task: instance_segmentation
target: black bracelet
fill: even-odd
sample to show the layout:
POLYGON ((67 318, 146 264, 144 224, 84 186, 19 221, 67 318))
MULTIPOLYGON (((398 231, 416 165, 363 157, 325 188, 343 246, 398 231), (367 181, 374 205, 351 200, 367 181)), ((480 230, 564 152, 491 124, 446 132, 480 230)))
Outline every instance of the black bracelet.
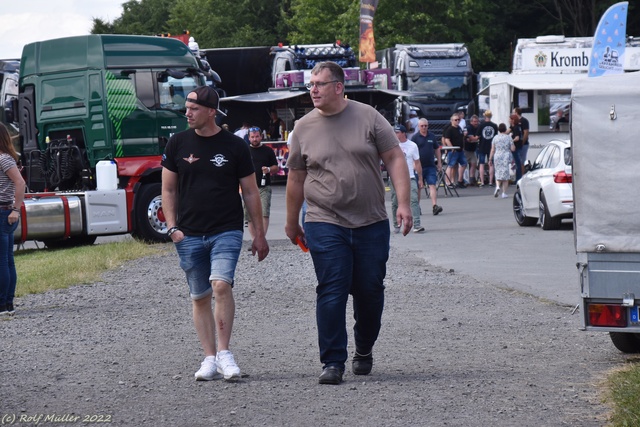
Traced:
POLYGON ((180 229, 176 226, 173 227, 171 227, 167 232, 167 234, 169 237, 174 233, 180 229))

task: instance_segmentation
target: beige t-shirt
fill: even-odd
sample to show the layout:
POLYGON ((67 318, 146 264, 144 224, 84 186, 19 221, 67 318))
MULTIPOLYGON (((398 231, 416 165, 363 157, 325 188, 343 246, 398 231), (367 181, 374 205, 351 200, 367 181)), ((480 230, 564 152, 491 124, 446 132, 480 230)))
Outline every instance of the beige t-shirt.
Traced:
POLYGON ((379 154, 394 148, 399 142, 392 127, 383 116, 370 106, 350 100, 346 108, 338 114, 331 116, 324 116, 314 109, 299 121, 293 134, 287 166, 291 169, 306 169, 307 175, 304 185, 304 194, 308 204, 305 222, 325 222, 349 228, 357 228, 387 219, 384 184, 382 179, 379 154))

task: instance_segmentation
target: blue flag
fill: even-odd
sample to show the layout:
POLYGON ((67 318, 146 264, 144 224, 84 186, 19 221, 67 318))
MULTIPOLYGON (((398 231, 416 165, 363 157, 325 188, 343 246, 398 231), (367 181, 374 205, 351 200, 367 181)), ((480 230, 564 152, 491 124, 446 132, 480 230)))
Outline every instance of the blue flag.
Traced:
POLYGON ((592 77, 610 74, 620 74, 624 72, 624 57, 626 42, 626 26, 628 6, 628 2, 621 2, 613 5, 604 13, 600 20, 595 33, 589 67, 588 77, 592 77))

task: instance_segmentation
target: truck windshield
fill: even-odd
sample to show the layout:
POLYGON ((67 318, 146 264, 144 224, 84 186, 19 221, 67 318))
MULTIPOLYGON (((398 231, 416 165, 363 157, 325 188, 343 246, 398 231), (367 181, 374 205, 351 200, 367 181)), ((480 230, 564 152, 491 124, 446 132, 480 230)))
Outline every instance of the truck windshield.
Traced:
POLYGON ((407 90, 411 92, 422 93, 431 100, 456 100, 465 101, 470 98, 470 81, 466 76, 462 75, 422 75, 418 76, 407 76, 407 90))
POLYGON ((195 76, 186 76, 180 79, 169 76, 168 75, 166 81, 158 81, 158 92, 160 95, 160 108, 178 111, 185 111, 185 101, 188 94, 198 86, 195 76))

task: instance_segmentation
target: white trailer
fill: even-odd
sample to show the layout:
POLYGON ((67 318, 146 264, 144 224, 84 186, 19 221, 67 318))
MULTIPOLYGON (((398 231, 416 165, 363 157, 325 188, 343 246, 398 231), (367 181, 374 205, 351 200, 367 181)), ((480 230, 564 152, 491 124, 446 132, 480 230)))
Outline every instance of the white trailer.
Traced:
POLYGON ((640 72, 629 73, 581 79, 573 87, 571 101, 572 116, 571 129, 573 160, 574 222, 575 243, 580 281, 581 303, 581 327, 585 330, 609 332, 614 345, 623 352, 640 353, 640 228, 640 187, 637 183, 637 163, 640 156, 640 147, 632 131, 640 121, 640 72))

